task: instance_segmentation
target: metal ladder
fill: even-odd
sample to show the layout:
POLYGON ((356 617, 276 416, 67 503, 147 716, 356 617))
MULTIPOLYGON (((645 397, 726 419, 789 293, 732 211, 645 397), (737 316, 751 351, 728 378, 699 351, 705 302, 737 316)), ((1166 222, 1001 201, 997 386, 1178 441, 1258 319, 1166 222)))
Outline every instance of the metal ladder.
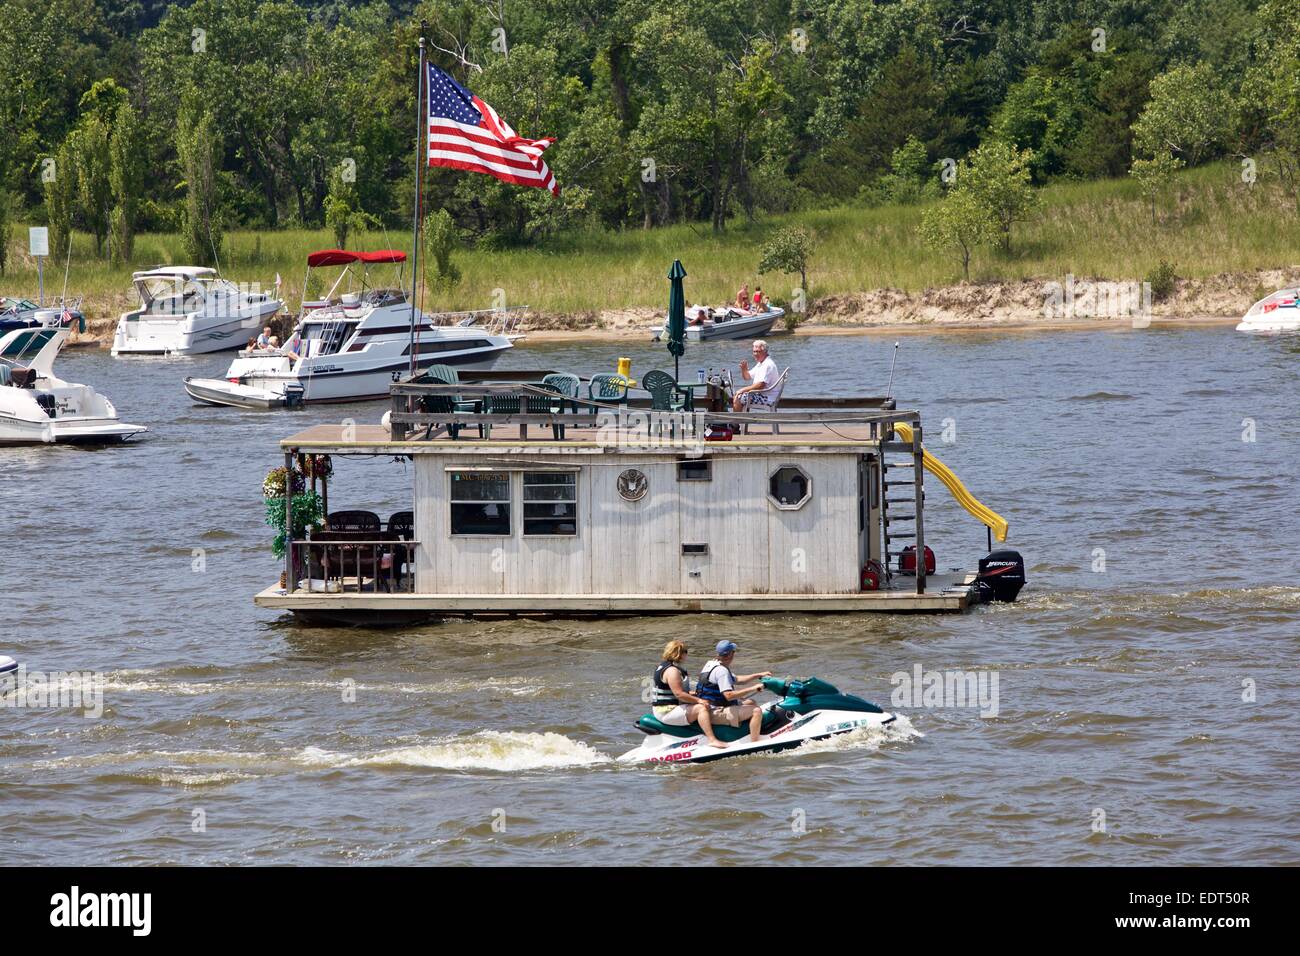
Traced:
POLYGON ((901 556, 907 544, 915 546, 917 593, 924 593, 926 576, 924 556, 924 524, 923 520, 924 498, 923 463, 921 448, 921 426, 918 422, 913 424, 914 441, 910 443, 894 440, 881 440, 881 505, 882 549, 886 579, 891 580, 894 573, 901 569, 901 556))

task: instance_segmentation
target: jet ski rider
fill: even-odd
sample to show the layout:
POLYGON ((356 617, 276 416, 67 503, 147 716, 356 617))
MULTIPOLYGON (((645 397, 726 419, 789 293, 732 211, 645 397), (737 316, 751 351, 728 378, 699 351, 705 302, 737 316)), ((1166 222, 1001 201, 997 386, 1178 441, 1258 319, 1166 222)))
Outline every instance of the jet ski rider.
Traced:
POLYGON ((764 689, 760 682, 746 687, 737 687, 737 682, 744 683, 772 676, 771 670, 738 676, 732 673, 731 668, 738 645, 729 640, 722 640, 715 646, 716 657, 705 664, 696 686, 696 695, 709 703, 711 721, 723 721, 737 728, 742 720, 749 719, 750 740, 755 743, 759 740, 763 716, 762 710, 748 698, 764 689))
POLYGON ((654 695, 652 699, 652 714, 662 723, 674 726, 685 726, 697 721, 711 746, 724 749, 728 746, 714 735, 708 703, 689 692, 689 675, 681 663, 688 654, 687 644, 679 640, 671 640, 664 646, 662 661, 655 670, 653 676, 654 695))

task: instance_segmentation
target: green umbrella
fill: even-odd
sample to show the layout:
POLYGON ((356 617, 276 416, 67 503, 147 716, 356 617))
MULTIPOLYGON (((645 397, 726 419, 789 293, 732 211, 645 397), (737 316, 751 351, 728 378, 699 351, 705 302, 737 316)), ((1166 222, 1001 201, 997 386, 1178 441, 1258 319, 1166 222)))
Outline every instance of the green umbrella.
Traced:
POLYGON ((686 325, 684 295, 682 280, 687 274, 679 259, 674 261, 667 276, 671 280, 668 313, 665 331, 668 351, 675 357, 675 378, 680 379, 680 358, 685 349, 685 333, 686 325))

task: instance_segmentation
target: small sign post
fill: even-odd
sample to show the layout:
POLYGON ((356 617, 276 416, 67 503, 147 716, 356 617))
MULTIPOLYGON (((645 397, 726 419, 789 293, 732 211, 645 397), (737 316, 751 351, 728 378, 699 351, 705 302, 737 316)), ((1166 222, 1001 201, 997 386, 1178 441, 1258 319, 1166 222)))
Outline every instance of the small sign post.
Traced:
POLYGON ((29 227, 29 253, 38 260, 39 301, 42 308, 44 306, 43 295, 43 261, 49 254, 48 227, 29 227))

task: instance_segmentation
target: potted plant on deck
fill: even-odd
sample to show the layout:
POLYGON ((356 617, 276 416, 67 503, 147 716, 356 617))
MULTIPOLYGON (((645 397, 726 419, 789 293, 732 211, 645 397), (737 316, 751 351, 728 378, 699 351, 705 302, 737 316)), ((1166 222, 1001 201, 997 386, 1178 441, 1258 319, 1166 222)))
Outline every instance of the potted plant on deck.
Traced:
MULTIPOLYGON (((262 491, 266 507, 266 523, 277 532, 272 544, 272 551, 277 559, 283 560, 290 541, 303 539, 309 531, 323 526, 324 508, 321 496, 313 490, 307 490, 304 474, 296 469, 287 469, 282 466, 271 470, 264 479, 262 491), (286 509, 292 517, 292 530, 286 528, 286 509), (285 499, 287 494, 291 499, 287 510, 285 499)), ((295 554, 292 572, 296 580, 301 564, 301 555, 295 554)), ((288 589, 288 572, 281 571, 281 588, 288 589)))

